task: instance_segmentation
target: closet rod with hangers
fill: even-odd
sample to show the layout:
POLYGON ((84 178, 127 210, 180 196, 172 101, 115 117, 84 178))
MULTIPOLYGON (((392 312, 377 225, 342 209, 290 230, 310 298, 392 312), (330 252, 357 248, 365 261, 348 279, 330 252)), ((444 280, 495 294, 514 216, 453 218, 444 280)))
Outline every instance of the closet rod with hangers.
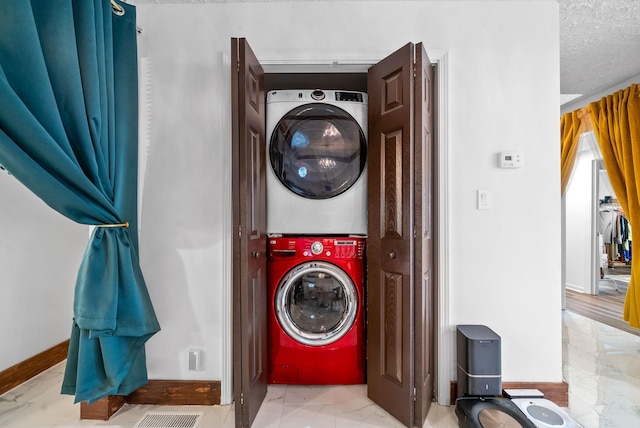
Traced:
POLYGON ((617 204, 608 203, 604 203, 599 205, 599 210, 621 210, 621 206, 617 204))

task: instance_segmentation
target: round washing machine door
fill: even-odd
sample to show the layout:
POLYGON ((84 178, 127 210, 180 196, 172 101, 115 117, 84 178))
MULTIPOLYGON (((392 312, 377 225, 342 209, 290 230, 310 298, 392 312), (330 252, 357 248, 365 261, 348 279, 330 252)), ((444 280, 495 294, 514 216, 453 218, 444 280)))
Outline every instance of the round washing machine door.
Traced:
POLYGON ((342 338, 351 328, 355 321, 358 309, 358 297, 356 287, 348 274, 336 266, 329 263, 317 261, 302 264, 295 267, 281 280, 276 290, 274 305, 276 316, 281 327, 291 338, 300 343, 312 346, 321 346, 330 344, 342 338))
POLYGON ((310 199, 327 199, 341 194, 355 184, 365 169, 366 159, 366 138, 359 124, 350 114, 338 107, 323 103, 313 103, 300 106, 290 111, 281 118, 272 134, 269 147, 270 164, 275 175, 286 188, 300 196, 310 199))

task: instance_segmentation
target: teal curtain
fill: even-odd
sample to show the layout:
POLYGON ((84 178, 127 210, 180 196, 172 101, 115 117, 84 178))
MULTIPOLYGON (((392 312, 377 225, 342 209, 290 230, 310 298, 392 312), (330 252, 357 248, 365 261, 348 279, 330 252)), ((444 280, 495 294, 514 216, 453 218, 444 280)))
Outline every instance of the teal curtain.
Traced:
POLYGON ((147 382, 144 344, 160 328, 139 266, 137 231, 137 55, 135 7, 109 0, 0 0, 0 164, 49 206, 76 222, 97 226, 91 236, 81 263, 75 287, 74 310, 70 344, 62 393, 75 395, 75 401, 94 401, 110 394, 126 395, 147 382))

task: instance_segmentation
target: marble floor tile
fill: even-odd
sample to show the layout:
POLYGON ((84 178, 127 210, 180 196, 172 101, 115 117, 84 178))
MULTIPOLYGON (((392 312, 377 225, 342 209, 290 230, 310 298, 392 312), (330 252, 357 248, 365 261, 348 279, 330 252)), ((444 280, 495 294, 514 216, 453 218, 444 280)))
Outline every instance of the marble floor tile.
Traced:
MULTIPOLYGON (((563 311, 563 378, 569 385, 569 406, 566 411, 586 428, 633 427, 640 426, 640 337, 619 330, 570 312, 563 311)), ((79 405, 73 404, 73 397, 60 394, 60 386, 64 370, 64 362, 0 396, 0 428, 43 428, 58 427, 71 428, 94 427, 134 428, 146 412, 202 412, 199 428, 234 428, 234 406, 186 406, 178 407, 139 405, 126 405, 108 421, 79 420, 79 405)), ((366 385, 328 386, 301 386, 269 385, 267 394, 254 423, 253 428, 400 428, 404 426, 367 398, 366 385)), ((458 426, 453 406, 432 405, 423 428, 454 428, 458 426)))
POLYGON ((638 376, 640 376, 640 341, 639 337, 567 311, 563 311, 563 378, 569 385, 569 414, 587 428, 640 426, 640 396, 638 396, 638 376))

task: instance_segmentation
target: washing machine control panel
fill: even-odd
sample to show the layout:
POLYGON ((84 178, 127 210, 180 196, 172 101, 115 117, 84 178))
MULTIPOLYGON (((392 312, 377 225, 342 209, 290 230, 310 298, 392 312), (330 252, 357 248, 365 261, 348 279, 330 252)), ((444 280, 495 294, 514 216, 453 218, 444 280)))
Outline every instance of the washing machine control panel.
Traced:
POLYGON ((321 254, 324 248, 323 244, 319 241, 316 241, 312 243, 311 247, 311 251, 314 255, 318 255, 321 254))
POLYGON ((349 259, 347 258, 359 259, 363 259, 364 242, 358 240, 348 239, 336 239, 334 242, 334 258, 342 258, 349 259))
POLYGON ((321 257, 339 259, 345 259, 364 260, 364 254, 365 238, 305 238, 295 238, 279 237, 269 239, 269 257, 273 260, 275 259, 297 257, 304 258, 321 257))

